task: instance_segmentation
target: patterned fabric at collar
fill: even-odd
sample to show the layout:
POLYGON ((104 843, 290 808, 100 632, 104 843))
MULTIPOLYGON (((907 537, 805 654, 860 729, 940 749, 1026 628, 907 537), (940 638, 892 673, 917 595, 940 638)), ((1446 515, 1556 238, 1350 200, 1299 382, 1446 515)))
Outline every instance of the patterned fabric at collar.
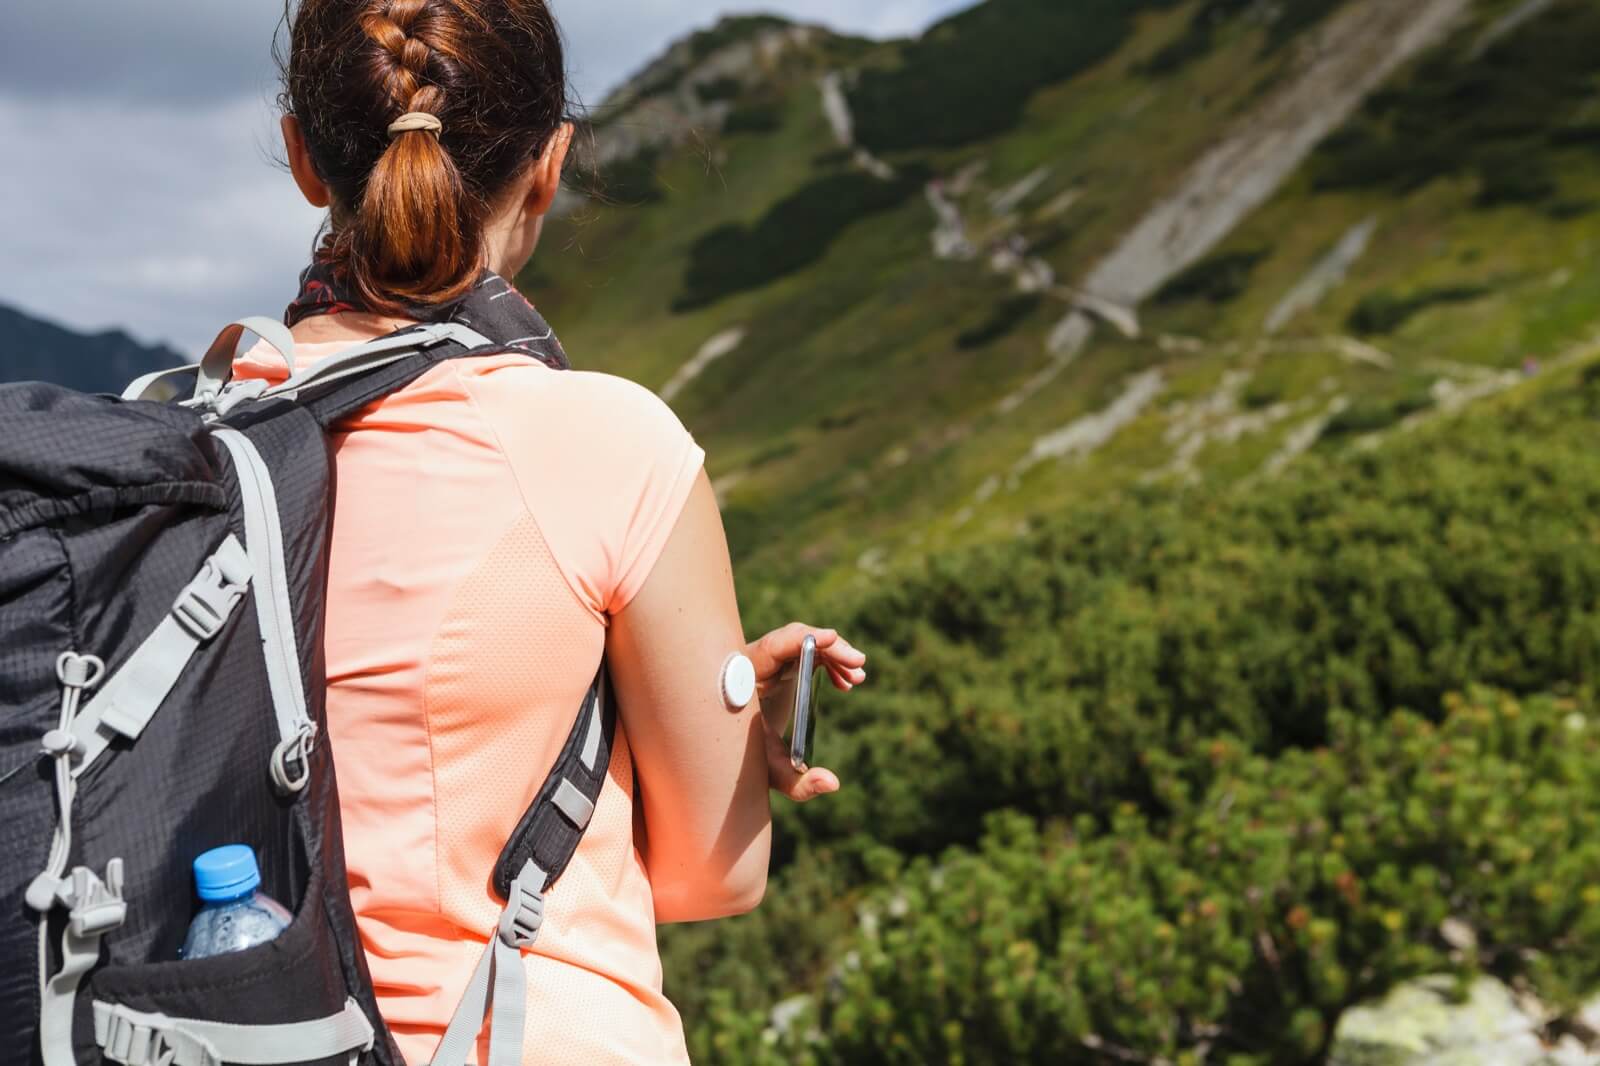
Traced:
MULTIPOLYGON (((570 369, 570 362, 552 327, 513 285, 494 272, 486 269, 476 285, 461 301, 438 308, 410 310, 408 316, 420 322, 455 322, 469 327, 493 341, 504 350, 524 353, 555 369, 570 369)), ((302 274, 299 294, 286 310, 283 321, 290 327, 311 316, 362 311, 361 303, 339 283, 330 264, 319 256, 302 274)))

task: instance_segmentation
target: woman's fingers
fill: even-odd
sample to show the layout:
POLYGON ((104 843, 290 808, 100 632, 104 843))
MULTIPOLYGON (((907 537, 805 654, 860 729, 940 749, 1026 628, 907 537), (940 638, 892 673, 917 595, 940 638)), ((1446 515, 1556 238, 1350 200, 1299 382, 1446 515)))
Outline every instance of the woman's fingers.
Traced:
POLYGON ((851 645, 843 637, 839 637, 826 649, 821 652, 821 663, 827 670, 834 686, 841 691, 848 691, 866 681, 865 665, 868 656, 851 645))
POLYGON ((818 665, 827 668, 836 687, 846 690, 864 682, 867 656, 838 635, 836 630, 811 626, 795 622, 767 634, 749 646, 746 652, 754 667, 758 681, 767 681, 777 676, 800 655, 804 639, 809 635, 817 641, 818 665))
POLYGON ((771 631, 747 647, 746 653, 754 665, 757 678, 762 681, 776 676, 786 665, 799 657, 805 638, 810 635, 815 638, 819 652, 826 658, 838 639, 836 631, 793 622, 779 629, 771 631))
POLYGON ((819 767, 812 767, 798 772, 790 761, 788 744, 768 730, 766 749, 770 787, 794 802, 805 803, 817 797, 838 791, 840 787, 839 779, 832 771, 819 767))
POLYGON ((836 639, 825 648, 819 643, 820 658, 826 663, 848 669, 858 669, 865 666, 867 659, 866 654, 857 649, 846 640, 836 635, 836 639))
POLYGON ((827 668, 830 679, 835 687, 841 691, 848 692, 856 686, 864 683, 866 679, 866 671, 861 668, 844 668, 827 663, 827 668))
POLYGON ((791 788, 784 793, 791 800, 798 803, 804 803, 823 795, 839 791, 840 783, 837 777, 832 771, 819 767, 813 767, 797 777, 791 788))

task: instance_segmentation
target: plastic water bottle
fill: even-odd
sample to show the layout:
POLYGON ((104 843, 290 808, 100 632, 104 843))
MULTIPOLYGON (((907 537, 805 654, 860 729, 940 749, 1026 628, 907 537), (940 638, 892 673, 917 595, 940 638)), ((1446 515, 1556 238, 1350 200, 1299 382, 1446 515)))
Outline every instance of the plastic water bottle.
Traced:
POLYGON ((236 952, 273 940, 291 923, 292 916, 281 904, 258 891, 261 879, 256 856, 251 847, 234 844, 207 851, 194 860, 193 866, 197 890, 204 905, 192 922, 179 957, 188 961, 236 952))

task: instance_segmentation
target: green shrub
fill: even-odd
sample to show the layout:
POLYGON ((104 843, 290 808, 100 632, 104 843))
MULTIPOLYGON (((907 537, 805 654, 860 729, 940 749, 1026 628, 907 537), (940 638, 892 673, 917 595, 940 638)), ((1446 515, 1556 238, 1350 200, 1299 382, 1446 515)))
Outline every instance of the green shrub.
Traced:
POLYGON ((645 150, 627 158, 615 160, 600 169, 579 171, 574 180, 575 186, 589 196, 604 202, 624 206, 638 207, 658 202, 665 198, 665 191, 660 183, 658 171, 659 153, 653 150, 645 150))
POLYGON ((1170 5, 1169 0, 987 0, 930 28, 921 38, 905 45, 901 65, 892 69, 868 68, 849 93, 860 141, 876 152, 958 145, 993 136, 1014 126, 1035 90, 1070 77, 1109 57, 1127 38, 1139 8, 1170 5))
POLYGON ((1356 401, 1330 419, 1320 435, 1323 440, 1331 440, 1367 434, 1389 428, 1411 414, 1431 406, 1432 398, 1425 392, 1395 399, 1389 398, 1370 398, 1356 401))
POLYGON ((1580 118, 1593 93, 1593 42, 1600 39, 1600 8, 1583 0, 1565 0, 1529 22, 1473 62, 1464 62, 1461 53, 1475 38, 1467 33, 1429 53, 1405 78, 1373 96, 1354 120, 1322 145, 1312 160, 1313 183, 1323 189, 1386 186, 1405 192, 1446 176, 1478 175, 1484 188, 1479 201, 1486 205, 1544 200, 1555 192, 1553 172, 1545 155, 1555 148, 1594 145, 1573 131, 1585 128, 1580 118))
POLYGON ((1480 187, 1476 202, 1485 207, 1512 204, 1539 203, 1548 200, 1557 194, 1559 186, 1546 157, 1507 146, 1502 146, 1484 151, 1477 163, 1480 187))
MULTIPOLYGON (((1157 76, 1175 72, 1212 50, 1218 30, 1242 15, 1258 13, 1263 9, 1257 0, 1205 0, 1196 10, 1182 33, 1151 57, 1142 67, 1142 72, 1157 76)), ((1346 0, 1286 0, 1271 8, 1272 17, 1267 47, 1276 48, 1315 25, 1339 7, 1346 0)))
POLYGON ((977 325, 960 333, 957 338, 957 348, 964 350, 982 348, 1010 334, 1022 325, 1043 303, 1042 294, 1028 293, 1002 300, 995 305, 986 319, 977 325))
MULTIPOLYGON (((802 810, 778 805, 774 880, 762 909, 739 921, 663 932, 668 991, 684 1012, 696 1061, 719 1063, 1100 1062, 1085 1034, 1149 1058, 1214 1044, 1213 1062, 1314 1062, 1340 1006, 1421 971, 1458 966, 1531 979, 1543 995, 1565 1003, 1597 980, 1597 711, 1588 693, 1600 664, 1600 467, 1591 461, 1600 371, 1546 378, 1482 411, 1390 440, 1381 450, 1303 459, 1293 478, 1227 496, 1147 488, 1061 515, 1024 539, 944 556, 876 583, 867 595, 805 610, 872 651, 873 683, 820 709, 817 760, 839 771, 844 790, 802 810), (1447 914, 1477 930, 1479 952, 1453 961, 1435 933, 1447 914), (767 1032, 770 1007, 803 993, 813 1005, 781 1038, 767 1032), (1558 699, 1480 694, 1454 701, 1478 679, 1512 694, 1567 692, 1558 699)), ((746 611, 753 628, 788 618, 797 590, 746 611)))
POLYGON ((1348 317, 1347 324, 1353 332, 1363 335, 1389 334, 1397 330, 1418 313, 1432 306, 1475 301, 1490 293, 1493 289, 1477 285, 1451 285, 1422 289, 1412 293, 1402 295, 1382 290, 1371 293, 1361 299, 1348 317))
POLYGON ((723 77, 696 84, 695 89, 696 94, 702 102, 707 104, 737 99, 744 91, 743 81, 734 77, 723 77))
POLYGON ((730 134, 764 134, 774 132, 782 127, 783 109, 781 102, 772 100, 758 100, 735 107, 729 114, 724 123, 724 132, 730 134))
POLYGON ((676 311, 703 307, 729 295, 757 288, 820 260, 832 243, 851 225, 864 218, 897 207, 920 190, 926 173, 907 167, 890 182, 859 172, 848 172, 817 178, 773 207, 753 226, 730 224, 711 231, 692 246, 682 295, 673 306, 676 311))
POLYGON ((1488 972, 1505 979, 1532 978, 1545 995, 1571 1006, 1600 979, 1600 726, 1592 702, 1476 691, 1453 700, 1441 724, 1402 711, 1380 722, 1336 714, 1326 748, 1263 758, 1227 736, 1147 760, 1163 815, 1153 819, 1129 803, 1098 816, 1044 821, 1009 812, 989 816, 979 845, 912 863, 870 896, 810 1020, 821 1039, 792 1027, 784 1061, 919 1063, 1100 1063, 1107 1045, 1150 1058, 1206 1053, 1224 1062, 1276 1064, 1321 1062, 1340 1012, 1406 978, 1439 971, 1488 972), (1464 923, 1477 934, 1477 948, 1458 958, 1438 932, 1446 917, 1464 923))
POLYGON ((1252 249, 1219 253, 1197 263, 1172 278, 1154 296, 1154 302, 1161 306, 1202 299, 1218 306, 1230 302, 1247 289, 1255 267, 1270 253, 1270 249, 1252 249))

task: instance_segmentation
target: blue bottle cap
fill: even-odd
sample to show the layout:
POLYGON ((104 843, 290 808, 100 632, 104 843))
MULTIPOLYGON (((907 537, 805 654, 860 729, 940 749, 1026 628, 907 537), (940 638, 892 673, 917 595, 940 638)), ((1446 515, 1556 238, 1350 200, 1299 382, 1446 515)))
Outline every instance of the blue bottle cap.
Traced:
POLYGON ((233 900, 250 894, 262 883, 255 854, 250 846, 235 844, 220 847, 207 851, 194 860, 193 867, 198 894, 203 901, 214 902, 233 900))

